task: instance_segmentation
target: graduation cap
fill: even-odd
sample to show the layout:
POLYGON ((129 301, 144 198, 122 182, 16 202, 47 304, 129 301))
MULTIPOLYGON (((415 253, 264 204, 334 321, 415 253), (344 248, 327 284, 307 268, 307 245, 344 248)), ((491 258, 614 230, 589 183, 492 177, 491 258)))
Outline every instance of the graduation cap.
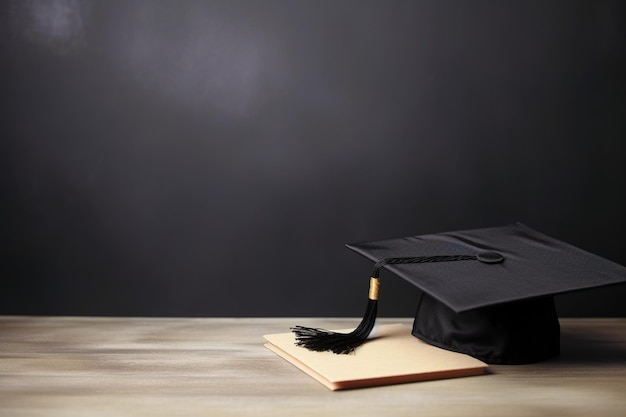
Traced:
POLYGON ((507 226, 399 238, 363 243, 347 244, 348 248, 375 262, 371 278, 368 305, 362 321, 355 330, 347 334, 300 326, 291 328, 296 336, 296 344, 312 350, 349 353, 366 341, 374 325, 376 316, 379 282, 379 271, 383 268, 404 279, 420 290, 412 334, 425 342, 450 350, 468 354, 488 363, 505 364, 518 364, 538 362, 558 355, 560 348, 560 327, 553 299, 554 295, 626 282, 626 268, 608 260, 538 232, 518 222, 507 226))

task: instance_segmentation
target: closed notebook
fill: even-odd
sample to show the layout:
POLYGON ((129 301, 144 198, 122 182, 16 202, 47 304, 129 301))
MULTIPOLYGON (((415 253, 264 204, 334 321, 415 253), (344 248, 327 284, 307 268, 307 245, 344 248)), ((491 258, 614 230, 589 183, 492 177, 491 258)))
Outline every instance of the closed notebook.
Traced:
POLYGON ((410 327, 400 324, 378 326, 369 341, 359 348, 358 354, 340 355, 330 352, 315 352, 295 345, 295 337, 293 333, 272 334, 263 336, 268 342, 265 346, 321 383, 331 390, 338 390, 440 379, 481 375, 485 373, 487 364, 470 356, 432 346, 412 336, 410 327))

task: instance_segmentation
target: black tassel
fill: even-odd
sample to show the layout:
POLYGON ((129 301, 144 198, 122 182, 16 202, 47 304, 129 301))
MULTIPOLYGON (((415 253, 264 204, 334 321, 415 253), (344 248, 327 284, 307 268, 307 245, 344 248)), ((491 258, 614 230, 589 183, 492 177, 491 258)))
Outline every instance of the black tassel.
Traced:
POLYGON ((376 262, 370 281, 369 299, 366 311, 362 320, 358 327, 350 333, 339 333, 323 329, 299 326, 292 327, 291 331, 295 334, 297 346, 301 346, 313 351, 331 351, 337 354, 349 354, 366 341, 374 326, 376 320, 377 312, 379 281, 379 270, 386 264, 398 264, 453 261, 478 260, 490 263, 499 262, 500 260, 495 261, 488 257, 484 260, 475 255, 456 255, 444 256, 431 256, 388 258, 376 262))
POLYGON ((376 320, 377 312, 379 280, 377 276, 370 279, 369 299, 365 313, 361 322, 356 329, 349 333, 339 333, 323 329, 299 326, 292 327, 291 330, 296 336, 296 346, 302 346, 313 351, 331 351, 337 354, 347 354, 352 352, 365 342, 374 326, 376 320))

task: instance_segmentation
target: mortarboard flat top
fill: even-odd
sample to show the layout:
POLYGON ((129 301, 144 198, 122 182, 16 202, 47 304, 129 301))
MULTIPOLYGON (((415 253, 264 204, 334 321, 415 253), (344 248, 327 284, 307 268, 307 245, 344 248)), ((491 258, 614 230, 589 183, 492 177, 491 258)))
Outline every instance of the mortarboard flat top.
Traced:
POLYGON ((474 260, 470 261, 385 265, 387 269, 446 305, 458 313, 472 309, 626 282, 626 268, 618 264, 538 232, 522 224, 518 223, 506 226, 399 238, 363 243, 348 244, 347 247, 375 262, 388 258, 423 256, 476 255, 487 252, 496 252, 504 257, 502 262, 491 264, 474 260))

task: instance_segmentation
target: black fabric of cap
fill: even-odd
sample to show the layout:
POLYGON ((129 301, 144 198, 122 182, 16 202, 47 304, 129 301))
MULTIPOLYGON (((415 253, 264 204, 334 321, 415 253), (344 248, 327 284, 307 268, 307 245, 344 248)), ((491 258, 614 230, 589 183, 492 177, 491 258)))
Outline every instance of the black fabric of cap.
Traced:
POLYGON ((425 342, 447 349, 468 354, 491 364, 526 364, 548 359, 560 354, 560 328, 553 295, 626 282, 626 268, 608 260, 538 232, 519 223, 506 226, 400 238, 346 245, 351 249, 375 262, 421 290, 412 334, 425 342))
POLYGON ((618 264, 538 232, 524 225, 518 223, 506 226, 399 238, 363 243, 348 244, 347 247, 375 262, 388 258, 420 256, 431 256, 476 255, 479 261, 443 262, 411 264, 388 264, 385 268, 449 307, 456 312, 460 312, 487 306, 506 303, 626 282, 626 268, 618 264), (497 262, 480 261, 482 255, 488 258, 495 252, 503 257, 497 262))

